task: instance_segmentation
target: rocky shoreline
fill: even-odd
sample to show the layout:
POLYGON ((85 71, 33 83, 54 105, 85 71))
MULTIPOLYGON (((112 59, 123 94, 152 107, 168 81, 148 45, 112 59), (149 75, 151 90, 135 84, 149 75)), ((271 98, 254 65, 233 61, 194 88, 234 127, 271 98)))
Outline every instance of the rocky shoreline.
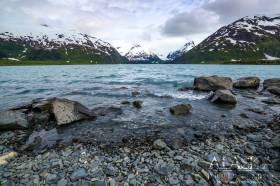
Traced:
MULTIPOLYGON (((251 88, 258 88, 261 81, 255 77, 242 78, 234 82, 229 78, 225 77, 212 76, 210 77, 199 77, 195 79, 193 88, 188 87, 180 90, 214 91, 208 95, 210 104, 220 104, 225 107, 246 103, 240 102, 240 98, 252 101, 252 104, 264 104, 263 110, 258 108, 247 108, 248 113, 237 110, 239 117, 233 116, 232 128, 223 132, 216 133, 210 130, 196 130, 187 126, 175 127, 160 126, 149 129, 143 128, 141 132, 137 133, 133 131, 126 136, 121 133, 122 137, 118 143, 104 143, 98 140, 98 135, 106 135, 100 132, 88 131, 88 135, 83 132, 84 137, 78 137, 78 130, 75 138, 70 138, 71 143, 66 143, 57 136, 70 125, 82 125, 86 123, 99 122, 99 118, 107 117, 112 118, 122 114, 122 108, 131 105, 136 109, 144 109, 143 101, 137 99, 133 102, 125 101, 121 102, 122 107, 95 108, 91 110, 74 101, 58 98, 35 100, 31 103, 0 113, 0 175, 1 185, 138 185, 280 185, 280 125, 279 96, 280 79, 273 79, 265 80, 261 91, 251 88), (257 100, 255 95, 264 95, 265 99, 257 100), (237 121, 243 117, 242 123, 237 121)), ((185 119, 197 108, 190 104, 182 103, 169 108, 170 113, 175 117, 185 119)), ((231 122, 227 115, 221 114, 222 122, 231 122)), ((113 133, 104 137, 114 139, 113 133)), ((132 96, 136 96, 141 93, 133 92, 132 96)))

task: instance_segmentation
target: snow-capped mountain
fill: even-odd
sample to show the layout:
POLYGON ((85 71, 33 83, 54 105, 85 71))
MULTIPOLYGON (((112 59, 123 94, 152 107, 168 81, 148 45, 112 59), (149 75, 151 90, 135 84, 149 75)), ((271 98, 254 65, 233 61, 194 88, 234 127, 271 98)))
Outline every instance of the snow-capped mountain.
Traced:
POLYGON ((142 46, 138 45, 134 45, 125 55, 125 56, 130 62, 135 63, 160 63, 162 61, 153 51, 144 49, 142 46))
POLYGON ((228 25, 221 28, 198 45, 181 57, 175 60, 175 62, 183 63, 188 62, 193 63, 191 62, 224 61, 243 61, 245 60, 250 61, 263 60, 268 59, 267 56, 270 56, 269 59, 278 59, 280 56, 280 15, 271 16, 259 15, 258 16, 248 17, 248 16, 240 19, 228 25))
POLYGON ((0 33, 0 58, 13 58, 21 60, 60 60, 70 62, 73 60, 86 60, 92 63, 121 63, 127 59, 123 58, 114 47, 108 43, 103 41, 100 39, 90 36, 86 34, 78 33, 54 33, 50 32, 45 34, 40 34, 36 35, 32 34, 26 35, 15 34, 8 32, 0 33))
POLYGON ((172 61, 173 60, 174 60, 190 50, 195 47, 195 45, 193 41, 189 41, 191 42, 186 43, 184 46, 177 50, 168 54, 167 57, 167 59, 172 61))

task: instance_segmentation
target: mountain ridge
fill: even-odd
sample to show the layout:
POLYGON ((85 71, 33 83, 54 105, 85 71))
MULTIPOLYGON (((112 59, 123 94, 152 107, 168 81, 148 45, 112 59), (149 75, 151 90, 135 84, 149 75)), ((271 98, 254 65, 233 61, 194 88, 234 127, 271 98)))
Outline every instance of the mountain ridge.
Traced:
POLYGON ((20 60, 60 60, 65 61, 69 63, 73 60, 83 60, 92 63, 125 63, 128 61, 119 54, 117 50, 109 43, 97 38, 91 36, 86 34, 78 33, 57 33, 39 34, 35 35, 31 34, 27 35, 14 34, 9 32, 0 33, 0 58, 14 58, 20 60))
POLYGON ((261 16, 247 16, 240 19, 230 24, 219 29, 214 33, 208 37, 195 47, 191 50, 174 60, 174 63, 199 63, 203 62, 224 61, 247 61, 249 60, 254 61, 267 60, 266 56, 270 56, 276 59, 280 57, 280 15, 276 16, 270 17, 263 15, 261 16))

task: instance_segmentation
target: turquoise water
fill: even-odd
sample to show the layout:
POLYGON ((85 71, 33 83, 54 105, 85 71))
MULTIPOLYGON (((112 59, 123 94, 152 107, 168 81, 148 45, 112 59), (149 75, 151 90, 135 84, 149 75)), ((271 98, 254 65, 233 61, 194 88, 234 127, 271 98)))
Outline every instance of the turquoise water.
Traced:
POLYGON ((97 106, 117 103, 121 100, 130 99, 132 91, 140 91, 142 97, 150 97, 151 99, 162 96, 171 96, 178 99, 188 99, 192 100, 204 98, 205 94, 197 94, 190 92, 189 93, 176 91, 179 87, 191 85, 195 76, 208 75, 219 75, 228 76, 234 79, 244 76, 257 76, 263 79, 276 77, 280 77, 280 66, 246 65, 93 65, 91 66, 85 65, 79 66, 46 66, 0 67, 0 109, 2 110, 36 98, 55 97, 65 97, 79 101, 91 108, 97 106))

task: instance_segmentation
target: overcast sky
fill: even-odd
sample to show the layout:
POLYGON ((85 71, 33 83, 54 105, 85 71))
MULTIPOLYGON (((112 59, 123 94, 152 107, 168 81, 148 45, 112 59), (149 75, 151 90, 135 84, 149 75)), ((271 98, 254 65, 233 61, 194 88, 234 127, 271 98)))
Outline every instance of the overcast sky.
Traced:
POLYGON ((280 13, 280 0, 0 0, 0 32, 8 31, 12 32, 21 33, 39 32, 44 24, 49 25, 49 29, 62 30, 60 31, 74 30, 100 38, 112 44, 116 47, 121 47, 126 50, 134 44, 140 44, 146 48, 150 48, 164 55, 175 49, 179 48, 185 43, 192 40, 197 44, 222 26, 230 23, 235 20, 248 15, 263 14, 276 14, 280 13))

